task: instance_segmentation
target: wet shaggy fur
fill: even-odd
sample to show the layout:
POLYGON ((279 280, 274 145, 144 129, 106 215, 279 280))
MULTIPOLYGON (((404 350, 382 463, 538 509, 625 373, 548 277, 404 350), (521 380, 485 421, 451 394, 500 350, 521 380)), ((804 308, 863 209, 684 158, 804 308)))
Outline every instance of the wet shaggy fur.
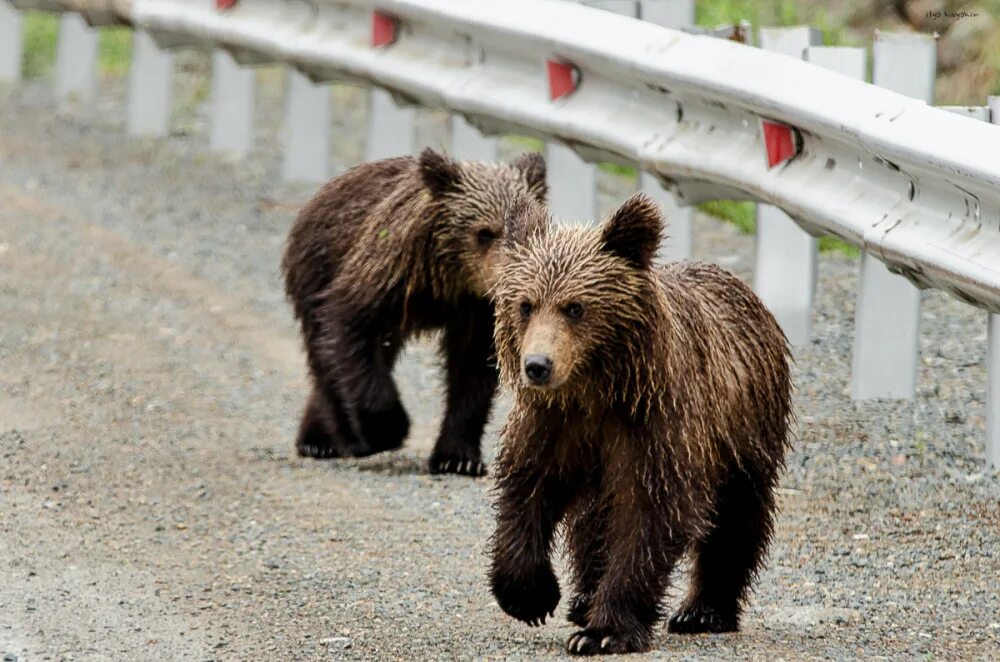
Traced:
POLYGON ((568 639, 567 650, 575 655, 648 651, 671 573, 684 552, 692 555, 694 573, 687 598, 668 626, 675 633, 735 631, 749 590, 762 564, 773 530, 776 484, 783 465, 789 432, 791 391, 788 344, 775 319, 745 284, 715 265, 685 261, 662 267, 651 265, 663 223, 657 206, 641 195, 632 198, 599 228, 556 227, 528 238, 514 253, 497 286, 495 335, 502 381, 514 391, 514 403, 504 429, 496 471, 496 529, 492 539, 491 589, 503 611, 532 625, 553 614, 561 593, 550 559, 557 527, 562 527, 573 574, 568 619, 581 628, 568 639))
POLYGON ((304 206, 291 229, 282 263, 286 292, 301 326, 314 387, 303 414, 296 445, 299 454, 318 458, 360 456, 398 448, 409 432, 409 422, 390 372, 405 342, 416 334, 443 328, 441 347, 447 375, 447 404, 442 427, 430 460, 430 471, 483 475, 479 442, 491 408, 498 379, 493 346, 493 307, 484 294, 494 285, 498 263, 505 248, 506 228, 547 221, 541 206, 546 194, 544 161, 538 154, 526 154, 510 165, 457 162, 428 148, 418 158, 400 157, 359 165, 328 183, 304 206))

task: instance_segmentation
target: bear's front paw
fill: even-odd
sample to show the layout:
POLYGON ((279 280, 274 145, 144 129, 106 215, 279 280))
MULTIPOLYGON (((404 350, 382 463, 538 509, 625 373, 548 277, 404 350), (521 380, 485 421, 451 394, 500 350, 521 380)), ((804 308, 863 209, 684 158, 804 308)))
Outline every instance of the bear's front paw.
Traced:
POLYGON ((624 636, 620 634, 600 629, 587 628, 576 632, 569 637, 566 644, 566 651, 572 655, 591 655, 624 654, 649 651, 649 646, 644 639, 633 637, 624 636))
POLYGON ((474 477, 483 477, 486 473, 486 464, 478 460, 464 458, 442 454, 433 454, 429 461, 429 470, 431 474, 445 474, 449 473, 474 477))
POLYGON ((670 619, 668 627, 669 632, 681 634, 716 633, 730 632, 738 630, 738 618, 731 614, 724 614, 713 608, 699 603, 685 606, 670 619))
POLYGON ((494 573, 492 580, 493 593, 501 609, 509 615, 532 626, 544 624, 547 617, 552 616, 561 596, 557 578, 550 566, 542 566, 528 576, 505 576, 494 573))

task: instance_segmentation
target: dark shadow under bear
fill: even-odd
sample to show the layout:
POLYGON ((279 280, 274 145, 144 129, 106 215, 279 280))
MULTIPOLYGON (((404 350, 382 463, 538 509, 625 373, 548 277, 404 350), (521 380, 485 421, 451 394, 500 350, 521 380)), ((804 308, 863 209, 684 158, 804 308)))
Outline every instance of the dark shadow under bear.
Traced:
POLYGON ((430 459, 430 471, 482 475, 480 440, 491 409, 498 379, 493 354, 493 307, 485 294, 495 285, 496 271, 505 250, 506 227, 547 221, 541 206, 546 194, 544 161, 538 154, 526 154, 509 166, 456 161, 427 148, 418 158, 400 157, 359 165, 323 186, 301 211, 290 232, 282 264, 287 295, 300 322, 313 382, 296 443, 299 454, 318 458, 363 456, 400 447, 409 431, 409 421, 392 378, 392 368, 405 342, 416 334, 443 328, 441 347, 447 374, 447 400, 443 424, 430 459))
POLYGON ((510 255, 496 294, 496 341, 502 378, 516 396, 504 431, 497 466, 496 530, 492 540, 491 587, 500 607, 512 616, 535 626, 553 614, 561 593, 550 559, 557 527, 562 524, 574 580, 568 618, 581 628, 567 640, 567 652, 580 655, 647 651, 672 571, 683 553, 692 553, 694 573, 687 599, 669 623, 672 633, 721 632, 736 630, 741 612, 772 537, 776 487, 789 437, 791 387, 788 343, 772 315, 744 283, 716 266, 688 261, 655 268, 651 263, 663 225, 657 206, 640 195, 628 200, 601 228, 557 227, 530 236, 510 255))

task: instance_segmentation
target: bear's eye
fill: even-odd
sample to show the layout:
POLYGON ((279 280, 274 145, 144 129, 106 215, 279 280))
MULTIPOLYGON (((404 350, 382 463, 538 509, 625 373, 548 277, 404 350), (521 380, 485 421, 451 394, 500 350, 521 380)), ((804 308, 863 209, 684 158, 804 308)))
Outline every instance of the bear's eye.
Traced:
POLYGON ((575 320, 579 320, 583 315, 584 311, 583 307, 579 303, 573 302, 566 306, 564 310, 565 315, 569 318, 575 320))
POLYGON ((522 318, 525 319, 529 318, 532 312, 532 307, 531 303, 525 301, 520 304, 520 313, 522 318))
POLYGON ((491 243, 496 239, 496 235, 491 229, 487 228, 482 228, 477 232, 476 237, 479 245, 483 246, 487 245, 491 243))

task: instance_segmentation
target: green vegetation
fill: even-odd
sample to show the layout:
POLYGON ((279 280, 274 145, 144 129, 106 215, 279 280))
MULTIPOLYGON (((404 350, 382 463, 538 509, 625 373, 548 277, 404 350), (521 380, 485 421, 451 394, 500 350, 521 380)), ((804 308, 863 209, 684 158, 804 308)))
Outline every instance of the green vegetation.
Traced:
POLYGON ((26 78, 35 78, 44 76, 51 70, 55 59, 55 49, 58 32, 58 21, 53 15, 30 12, 25 15, 24 24, 24 56, 22 66, 22 75, 26 78))
MULTIPOLYGON (((35 78, 44 77, 50 74, 55 62, 59 20, 55 15, 29 11, 25 16, 24 25, 25 48, 22 73, 25 78, 35 78)), ((125 75, 128 71, 131 59, 131 31, 125 27, 101 28, 99 51, 99 66, 103 74, 116 77, 125 75)))
POLYGON ((515 145, 528 151, 540 152, 544 151, 544 142, 539 139, 531 137, 515 135, 509 135, 505 138, 515 145))
POLYGON ((821 253, 835 251, 840 252, 850 257, 856 258, 860 256, 860 249, 852 244, 847 243, 840 239, 832 236, 824 236, 819 238, 818 248, 821 253))
POLYGON ((753 234, 755 230, 755 204, 751 202, 726 200, 717 200, 698 204, 698 210, 707 215, 729 222, 744 234, 753 234))
POLYGON ((737 23, 742 20, 747 20, 756 28, 763 26, 782 26, 807 24, 822 31, 824 45, 845 45, 845 35, 842 26, 833 25, 825 9, 819 8, 807 16, 803 16, 793 0, 699 0, 696 5, 696 24, 710 27, 722 24, 737 23))
POLYGON ((132 56, 132 31, 124 27, 104 28, 101 33, 99 53, 99 65, 102 72, 106 75, 114 77, 120 77, 126 75, 130 68, 132 56))
MULTIPOLYGON (((744 201, 718 200, 703 203, 697 206, 700 212, 731 223, 744 234, 753 234, 755 230, 755 203, 744 201)), ((851 257, 857 257, 861 254, 858 248, 835 237, 829 236, 824 236, 819 239, 818 247, 820 252, 839 252, 851 257)))
POLYGON ((635 167, 614 163, 601 163, 597 165, 599 169, 610 174, 615 175, 620 177, 635 178, 637 174, 635 167))

